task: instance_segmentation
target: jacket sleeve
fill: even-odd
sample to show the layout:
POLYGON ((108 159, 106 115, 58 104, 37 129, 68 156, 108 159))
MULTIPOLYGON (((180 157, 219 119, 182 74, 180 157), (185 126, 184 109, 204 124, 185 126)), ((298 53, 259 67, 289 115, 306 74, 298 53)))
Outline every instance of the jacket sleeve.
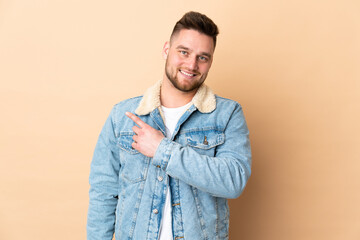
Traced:
POLYGON ((89 205, 87 223, 87 240, 111 240, 114 232, 115 218, 115 213, 118 197, 118 174, 120 167, 119 157, 115 138, 113 122, 114 108, 105 123, 98 139, 95 149, 91 165, 89 181, 90 185, 89 198, 89 205))
POLYGON ((217 147, 215 157, 211 157, 206 155, 202 155, 189 146, 185 146, 165 138, 161 142, 157 150, 153 159, 153 164, 161 167, 165 170, 167 174, 203 191, 217 197, 230 198, 237 198, 243 190, 251 173, 251 152, 249 138, 249 133, 241 106, 237 104, 230 118, 224 131, 225 137, 224 143, 217 147))

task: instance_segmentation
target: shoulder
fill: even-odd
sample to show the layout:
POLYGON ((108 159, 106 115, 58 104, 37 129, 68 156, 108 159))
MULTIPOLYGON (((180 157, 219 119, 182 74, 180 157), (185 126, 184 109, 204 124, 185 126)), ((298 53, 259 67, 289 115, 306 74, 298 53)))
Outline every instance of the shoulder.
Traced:
POLYGON ((232 108, 233 109, 242 109, 242 106, 238 102, 231 99, 222 97, 217 95, 215 95, 216 101, 217 108, 216 106, 216 108, 220 110, 225 108, 226 109, 232 108))
POLYGON ((242 131, 248 132, 248 131, 244 114, 242 106, 236 101, 226 98, 218 96, 216 96, 217 104, 216 111, 218 111, 218 114, 224 122, 223 123, 227 125, 225 126, 230 126, 230 124, 236 128, 240 127, 244 129, 242 131))
POLYGON ((121 101, 117 103, 113 106, 113 110, 116 112, 120 111, 124 109, 127 111, 134 111, 136 109, 140 102, 143 96, 138 96, 130 98, 121 101))
POLYGON ((140 102, 143 96, 138 96, 130 98, 129 98, 121 101, 115 104, 114 107, 116 108, 120 108, 124 106, 127 106, 137 104, 140 102))
POLYGON ((121 120, 123 115, 126 113, 124 112, 134 112, 142 98, 142 96, 138 96, 130 98, 121 101, 115 104, 112 109, 111 111, 111 115, 114 122, 117 122, 121 120))

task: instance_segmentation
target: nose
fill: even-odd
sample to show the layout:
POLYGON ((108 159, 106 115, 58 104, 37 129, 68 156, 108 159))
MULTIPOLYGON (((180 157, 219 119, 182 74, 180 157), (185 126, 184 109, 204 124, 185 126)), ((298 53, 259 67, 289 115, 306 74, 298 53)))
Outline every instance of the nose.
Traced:
POLYGON ((196 57, 189 57, 187 60, 187 66, 189 69, 190 70, 196 70, 194 71, 198 70, 198 62, 196 57))

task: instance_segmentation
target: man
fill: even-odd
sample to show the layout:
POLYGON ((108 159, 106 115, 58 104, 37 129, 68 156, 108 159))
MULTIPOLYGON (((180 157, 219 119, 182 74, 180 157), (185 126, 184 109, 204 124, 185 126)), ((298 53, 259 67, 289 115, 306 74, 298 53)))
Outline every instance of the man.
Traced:
POLYGON ((243 190, 250 175, 251 154, 247 127, 240 104, 217 96, 203 83, 212 64, 218 29, 211 19, 200 13, 188 12, 176 23, 169 42, 164 43, 163 53, 166 63, 163 79, 145 92, 144 96, 128 99, 115 105, 101 132, 92 160, 90 178, 90 199, 87 230, 89 239, 110 240, 115 232, 115 239, 157 240, 184 239, 192 240, 209 239, 228 240, 229 214, 227 198, 237 198, 243 190))

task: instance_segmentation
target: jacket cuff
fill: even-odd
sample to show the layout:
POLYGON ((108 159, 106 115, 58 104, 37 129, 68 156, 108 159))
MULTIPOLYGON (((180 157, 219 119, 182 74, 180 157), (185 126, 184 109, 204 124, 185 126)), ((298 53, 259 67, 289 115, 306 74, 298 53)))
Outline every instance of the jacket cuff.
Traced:
POLYGON ((165 172, 168 163, 171 156, 172 149, 174 148, 176 143, 167 138, 164 137, 160 143, 158 147, 152 160, 152 164, 159 168, 163 169, 165 172))

